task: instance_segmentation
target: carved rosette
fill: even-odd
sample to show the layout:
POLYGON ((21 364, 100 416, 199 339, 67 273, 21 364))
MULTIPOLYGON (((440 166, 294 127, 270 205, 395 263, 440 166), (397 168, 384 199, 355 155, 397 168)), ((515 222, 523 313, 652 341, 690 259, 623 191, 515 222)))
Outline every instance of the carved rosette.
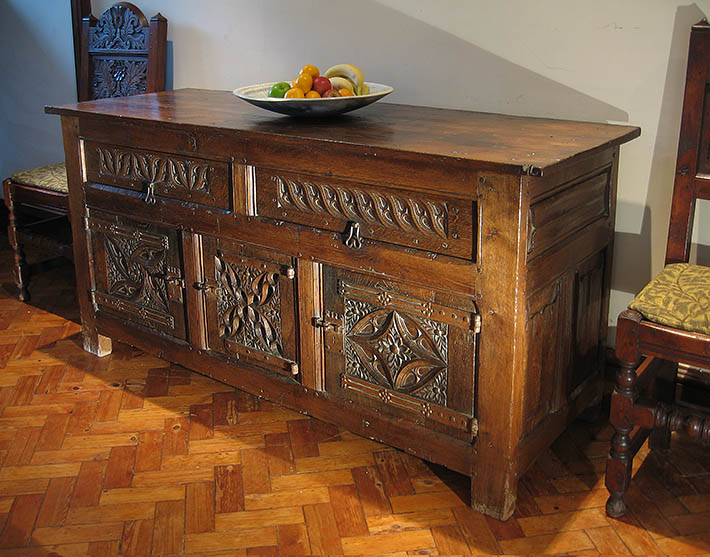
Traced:
POLYGON ((281 314, 281 300, 279 286, 279 275, 247 264, 239 264, 227 261, 219 256, 215 256, 215 262, 217 289, 217 308, 220 338, 283 358, 281 314))
POLYGON ((446 203, 420 200, 402 197, 389 193, 362 190, 355 187, 317 183, 278 176, 272 176, 277 186, 277 200, 280 207, 294 208, 298 211, 320 215, 328 215, 336 218, 367 223, 374 226, 384 227, 427 236, 436 236, 444 239, 448 238, 448 208, 446 203))
POLYGON ((344 337, 345 373, 374 384, 401 392, 443 406, 447 405, 448 359, 448 325, 428 319, 391 309, 380 308, 362 301, 345 298, 345 333, 344 337))
POLYGON ((151 241, 143 241, 143 237, 138 233, 130 236, 122 234, 113 234, 105 232, 106 263, 108 282, 108 294, 124 299, 136 305, 166 314, 170 313, 168 298, 167 285, 165 278, 167 268, 165 247, 160 247, 151 241))
POLYGON ((129 179, 135 181, 151 183, 159 183, 166 187, 186 190, 190 192, 197 191, 209 193, 210 185, 210 172, 214 170, 209 164, 196 162, 191 160, 180 160, 148 153, 136 153, 115 148, 111 149, 97 147, 99 158, 99 173, 103 175, 129 179))

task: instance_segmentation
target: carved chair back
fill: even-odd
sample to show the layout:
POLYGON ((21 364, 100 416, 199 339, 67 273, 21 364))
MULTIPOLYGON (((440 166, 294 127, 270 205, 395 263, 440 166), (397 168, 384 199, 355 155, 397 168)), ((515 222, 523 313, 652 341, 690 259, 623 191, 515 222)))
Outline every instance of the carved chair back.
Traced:
POLYGON ((165 90, 165 76, 167 20, 159 13, 148 21, 140 9, 128 2, 118 2, 109 8, 97 19, 93 16, 84 18, 82 26, 82 46, 80 68, 79 101, 126 96, 165 90))
POLYGON ((666 264, 689 262, 692 230, 695 212, 696 199, 710 199, 710 24, 704 21, 693 27, 690 42, 687 75, 680 134, 666 256, 666 264))

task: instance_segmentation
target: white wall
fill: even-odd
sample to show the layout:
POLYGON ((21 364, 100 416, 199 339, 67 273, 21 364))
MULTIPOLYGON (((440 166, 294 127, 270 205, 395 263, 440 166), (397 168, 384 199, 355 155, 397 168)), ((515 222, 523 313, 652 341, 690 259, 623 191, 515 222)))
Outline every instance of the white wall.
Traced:
POLYGON ((43 109, 46 104, 74 102, 76 97, 70 9, 68 0, 49 0, 39 1, 17 0, 0 0, 0 78, 2 82, 0 89, 0 180, 16 171, 36 166, 58 162, 63 159, 60 124, 58 118, 45 115, 43 109))
MULTIPOLYGON (((203 0, 144 0, 136 2, 148 17, 159 11, 168 18, 168 39, 172 44, 172 86, 231 89, 245 84, 293 78, 302 64, 313 63, 323 68, 338 62, 353 62, 364 70, 366 79, 395 86, 393 102, 561 118, 634 124, 641 127, 643 136, 622 148, 610 325, 634 294, 663 265, 690 26, 710 12, 710 0, 683 2, 671 0, 419 0, 203 0)), ((41 106, 72 99, 71 39, 68 2, 56 0, 6 0, 0 7, 3 75, 12 86, 0 92, 4 113, 9 115, 13 139, 8 143, 3 132, 0 165, 4 175, 35 160, 39 165, 62 155, 56 132, 56 117, 43 116, 41 106), (27 22, 32 11, 47 15, 38 23, 27 22), (37 50, 54 53, 46 59, 35 60, 37 50)), ((699 243, 710 246, 710 228, 706 219, 697 226, 699 243)), ((114 1, 93 0, 94 14, 99 14, 114 1)), ((700 217, 707 217, 710 203, 703 203, 700 217)))

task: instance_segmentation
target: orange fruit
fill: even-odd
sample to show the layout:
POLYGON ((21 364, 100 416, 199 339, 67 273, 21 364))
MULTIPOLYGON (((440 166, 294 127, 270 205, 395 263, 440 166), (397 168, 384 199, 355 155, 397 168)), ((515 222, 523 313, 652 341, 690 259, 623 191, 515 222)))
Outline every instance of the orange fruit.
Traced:
POLYGON ((341 97, 353 96, 353 92, 346 88, 342 88, 338 90, 338 91, 341 97))
POLYGON ((313 78, 318 77, 320 74, 319 70, 316 66, 312 65, 304 65, 301 69, 300 73, 305 73, 309 74, 313 78))
POLYGON ((305 98, 321 98, 321 96, 317 91, 313 90, 312 90, 307 93, 306 92, 305 98))
POLYGON ((303 98, 306 96, 305 95, 302 89, 297 87, 295 87, 290 89, 285 93, 284 98, 303 98))
POLYGON ((310 74, 302 73, 295 79, 294 83, 294 87, 298 88, 302 90, 304 94, 311 90, 313 82, 313 78, 310 74))

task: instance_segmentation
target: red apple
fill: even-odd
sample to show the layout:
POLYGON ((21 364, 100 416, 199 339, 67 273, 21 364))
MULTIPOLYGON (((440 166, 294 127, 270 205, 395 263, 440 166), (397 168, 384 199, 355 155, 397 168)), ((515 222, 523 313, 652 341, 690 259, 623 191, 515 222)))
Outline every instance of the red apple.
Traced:
POLYGON ((339 97, 341 96, 337 90, 331 88, 322 94, 322 98, 335 97, 339 97))
POLYGON ((312 89, 318 92, 322 97, 324 93, 332 88, 331 82, 327 77, 320 76, 313 79, 312 89))

